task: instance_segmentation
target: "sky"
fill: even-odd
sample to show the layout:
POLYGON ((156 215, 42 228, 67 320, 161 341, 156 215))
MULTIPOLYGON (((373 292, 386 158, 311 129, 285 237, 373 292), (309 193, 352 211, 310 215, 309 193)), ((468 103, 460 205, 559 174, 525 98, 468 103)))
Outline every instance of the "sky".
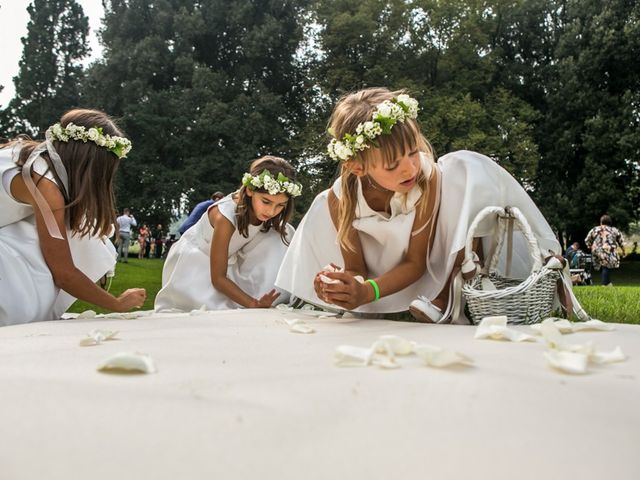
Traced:
MULTIPOLYGON (((0 64, 0 85, 5 86, 0 95, 0 107, 5 107, 14 95, 13 77, 17 75, 19 70, 19 63, 22 53, 22 47, 21 38, 27 35, 27 26, 29 19, 27 8, 32 0, 0 0, 0 20, 2 27, 0 31, 0 56, 3 60, 0 64)), ((100 27, 103 13, 102 0, 77 0, 89 18, 90 29, 89 34, 89 43, 91 50, 90 56, 85 59, 85 64, 89 64, 101 55, 101 50, 96 33, 100 27)))

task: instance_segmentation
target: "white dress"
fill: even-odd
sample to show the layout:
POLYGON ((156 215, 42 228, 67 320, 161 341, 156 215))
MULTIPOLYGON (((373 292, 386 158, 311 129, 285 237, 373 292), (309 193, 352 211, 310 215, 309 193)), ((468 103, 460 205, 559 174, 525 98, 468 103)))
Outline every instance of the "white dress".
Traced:
MULTIPOLYGON (((204 214, 196 224, 185 232, 183 236, 171 247, 163 269, 162 278, 162 287, 155 299, 155 307, 156 311, 169 310, 191 311, 205 306, 207 310, 237 309, 242 307, 214 288, 211 282, 210 271, 210 252, 213 230, 208 214, 204 214)), ((275 279, 282 259, 287 249, 278 232, 271 228, 268 232, 260 232, 262 226, 249 225, 247 239, 238 232, 236 217, 237 204, 230 195, 209 207, 217 206, 221 214, 231 222, 236 229, 230 238, 227 276, 249 295, 257 298, 273 289, 275 279)), ((287 224, 287 238, 292 238, 293 228, 287 224)), ((289 296, 285 294, 278 298, 278 302, 285 301, 289 296)))
MULTIPOLYGON (((38 321, 58 319, 76 299, 55 286, 52 275, 41 252, 33 208, 29 205, 18 202, 11 195, 9 188, 11 181, 19 172, 12 157, 12 148, 0 148, 0 326, 38 321)), ((116 262, 115 249, 109 240, 89 236, 79 237, 67 230, 68 241, 74 265, 95 282, 108 272, 113 270, 116 262)), ((45 161, 39 157, 34 164, 34 170, 41 175, 46 171, 47 166, 45 161)), ((45 174, 47 178, 53 180, 52 174, 45 174)))
MULTIPOLYGON (((421 294, 432 300, 440 293, 451 274, 457 253, 464 248, 468 229, 478 212, 486 206, 514 206, 520 209, 529 222, 543 252, 560 253, 560 247, 551 228, 526 192, 510 174, 486 156, 471 151, 457 151, 441 157, 436 164, 441 173, 441 197, 434 241, 427 263, 427 271, 419 280, 400 291, 374 302, 360 306, 354 311, 366 313, 386 313, 406 311, 411 301, 421 294)), ((327 200, 329 190, 318 195, 300 224, 284 259, 276 281, 277 286, 308 302, 328 308, 338 308, 321 301, 314 292, 313 281, 316 273, 331 262, 344 267, 344 262, 337 240, 337 232, 330 216, 327 200)), ((422 192, 418 186, 408 193, 406 207, 402 195, 397 193, 391 198, 391 214, 387 215, 372 210, 366 202, 358 181, 357 210, 353 226, 359 233, 365 260, 370 278, 375 278, 391 270, 401 262, 408 248, 415 216, 415 206, 422 192)), ((521 233, 516 232, 513 252, 512 277, 526 277, 530 271, 530 257, 521 233)), ((489 222, 482 222, 476 237, 487 237, 494 232, 489 222)), ((340 197, 340 178, 331 187, 336 195, 340 197)), ((422 163, 425 173, 429 172, 429 165, 424 157, 422 163)))

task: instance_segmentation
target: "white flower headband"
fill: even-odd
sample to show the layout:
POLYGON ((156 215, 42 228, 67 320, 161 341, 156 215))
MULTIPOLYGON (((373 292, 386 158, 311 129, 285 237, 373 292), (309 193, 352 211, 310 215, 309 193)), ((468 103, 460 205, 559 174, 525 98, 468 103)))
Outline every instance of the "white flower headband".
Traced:
POLYGON ((66 127, 62 127, 60 123, 56 123, 47 130, 53 139, 60 141, 67 142, 71 139, 84 142, 91 141, 115 154, 120 159, 125 157, 132 147, 130 140, 126 138, 104 134, 102 128, 96 127, 87 129, 83 126, 78 126, 73 123, 69 123, 66 127))
POLYGON ((294 197, 301 195, 302 189, 302 185, 296 182, 290 181, 288 177, 279 172, 277 178, 274 178, 270 171, 264 169, 259 175, 254 176, 249 173, 244 173, 241 184, 251 190, 261 188, 265 190, 271 195, 276 195, 279 193, 287 193, 289 196, 294 197))
MULTIPOLYGON (((355 153, 362 151, 371 147, 370 143, 375 144, 374 139, 382 134, 387 135, 391 133, 391 128, 399 122, 403 123, 407 118, 412 119, 417 118, 419 108, 417 100, 405 94, 402 94, 392 100, 386 100, 377 106, 372 116, 372 120, 362 123, 357 126, 355 134, 345 134, 342 140, 332 139, 327 148, 329 155, 333 160, 340 161, 345 161, 353 157, 355 153)), ((331 129, 329 133, 335 136, 331 129)))

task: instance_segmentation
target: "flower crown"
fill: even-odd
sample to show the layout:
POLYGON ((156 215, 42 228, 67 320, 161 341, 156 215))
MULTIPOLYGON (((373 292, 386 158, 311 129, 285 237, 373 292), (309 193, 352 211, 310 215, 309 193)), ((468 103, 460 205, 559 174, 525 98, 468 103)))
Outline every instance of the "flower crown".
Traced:
MULTIPOLYGON (((404 93, 391 100, 386 100, 377 106, 372 116, 372 120, 358 124, 355 134, 346 133, 342 140, 332 139, 327 148, 329 156, 335 161, 345 161, 354 156, 354 154, 371 147, 370 143, 375 144, 374 139, 382 134, 389 135, 393 126, 399 122, 403 123, 407 118, 416 119, 419 109, 417 100, 404 93)), ((335 137, 334 133, 330 128, 329 133, 335 137)))
POLYGON ((60 123, 57 123, 48 128, 47 133, 49 133, 53 139, 65 142, 72 140, 78 140, 84 142, 91 141, 113 153, 120 159, 125 157, 132 147, 130 140, 126 138, 104 134, 102 127, 95 127, 87 129, 83 126, 78 126, 73 123, 69 123, 66 127, 62 127, 60 123))
POLYGON ((276 195, 279 193, 287 193, 289 196, 294 197, 301 195, 302 189, 302 185, 298 183, 291 181, 283 173, 279 172, 277 178, 273 177, 272 173, 265 169, 259 175, 254 176, 249 173, 244 173, 241 184, 251 190, 259 188, 266 190, 271 195, 276 195))

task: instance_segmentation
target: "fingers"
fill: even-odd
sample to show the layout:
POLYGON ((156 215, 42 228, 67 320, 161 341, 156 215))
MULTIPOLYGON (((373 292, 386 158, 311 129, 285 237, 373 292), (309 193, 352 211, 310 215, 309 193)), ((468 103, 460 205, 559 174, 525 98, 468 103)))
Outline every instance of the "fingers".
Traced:
POLYGON ((351 293, 347 293, 337 292, 338 293, 327 292, 325 296, 333 303, 342 302, 348 302, 352 299, 353 295, 351 293))
POLYGON ((354 278, 351 274, 343 272, 325 272, 327 273, 323 274, 329 278, 339 280, 345 283, 350 283, 356 280, 354 278))

